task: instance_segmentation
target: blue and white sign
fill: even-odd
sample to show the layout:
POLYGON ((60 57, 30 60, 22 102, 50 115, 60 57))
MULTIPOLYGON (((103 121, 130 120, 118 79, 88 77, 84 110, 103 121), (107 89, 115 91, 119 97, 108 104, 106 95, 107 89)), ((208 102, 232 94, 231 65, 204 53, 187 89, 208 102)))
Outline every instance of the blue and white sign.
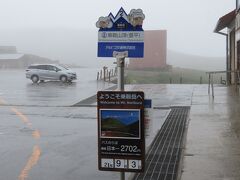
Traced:
POLYGON ((100 17, 96 24, 97 27, 100 28, 98 34, 98 57, 115 57, 116 52, 126 52, 126 57, 138 58, 142 58, 144 55, 144 32, 142 28, 143 20, 146 18, 141 9, 132 9, 128 15, 122 7, 114 18, 111 12, 107 17, 100 17))

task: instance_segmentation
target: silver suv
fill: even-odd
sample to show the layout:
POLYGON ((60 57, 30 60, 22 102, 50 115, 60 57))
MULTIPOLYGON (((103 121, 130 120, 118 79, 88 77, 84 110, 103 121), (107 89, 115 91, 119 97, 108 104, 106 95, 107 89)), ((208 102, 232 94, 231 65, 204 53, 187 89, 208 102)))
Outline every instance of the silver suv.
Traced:
POLYGON ((59 80, 63 82, 70 82, 73 80, 77 79, 77 77, 76 73, 69 69, 60 65, 52 64, 33 64, 35 65, 30 65, 26 70, 26 78, 30 79, 34 82, 32 83, 37 83, 38 81, 51 80, 59 80))

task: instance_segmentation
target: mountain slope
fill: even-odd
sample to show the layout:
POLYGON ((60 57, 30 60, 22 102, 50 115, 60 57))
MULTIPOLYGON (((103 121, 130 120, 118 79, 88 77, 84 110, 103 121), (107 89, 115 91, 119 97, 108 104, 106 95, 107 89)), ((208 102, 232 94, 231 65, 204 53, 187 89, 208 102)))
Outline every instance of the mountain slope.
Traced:
POLYGON ((175 67, 179 67, 184 68, 201 70, 206 71, 212 71, 225 70, 226 68, 226 59, 223 57, 207 57, 194 55, 177 52, 170 50, 168 50, 167 55, 167 64, 171 65, 175 67))

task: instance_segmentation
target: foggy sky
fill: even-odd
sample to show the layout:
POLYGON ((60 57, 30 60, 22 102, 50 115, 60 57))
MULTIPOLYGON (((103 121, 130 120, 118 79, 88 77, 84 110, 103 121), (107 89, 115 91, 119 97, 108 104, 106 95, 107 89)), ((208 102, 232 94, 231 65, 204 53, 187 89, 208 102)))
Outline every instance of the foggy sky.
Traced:
POLYGON ((100 16, 106 16, 111 12, 115 15, 122 6, 128 14, 131 9, 141 8, 146 16, 143 26, 144 30, 167 29, 168 48, 175 51, 204 56, 225 56, 225 37, 213 32, 218 19, 235 8, 235 0, 175 0, 171 1, 167 0, 116 0, 112 1, 108 0, 100 0, 102 1, 90 0, 85 1, 79 0, 0 0, 0 22, 1 26, 0 31, 0 45, 16 45, 19 51, 26 53, 31 53, 51 58, 72 62, 82 61, 83 64, 95 64, 95 60, 91 63, 86 59, 91 58, 96 58, 97 33, 98 29, 94 26, 100 16))

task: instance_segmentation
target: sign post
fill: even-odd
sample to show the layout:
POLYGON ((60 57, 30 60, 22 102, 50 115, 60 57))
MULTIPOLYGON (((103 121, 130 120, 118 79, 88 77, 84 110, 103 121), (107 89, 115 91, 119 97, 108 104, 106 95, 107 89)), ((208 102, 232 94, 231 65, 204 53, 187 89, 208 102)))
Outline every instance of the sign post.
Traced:
POLYGON ((118 75, 118 90, 123 91, 124 91, 124 70, 125 58, 117 58, 118 75))
POLYGON ((145 144, 143 121, 144 107, 143 103, 144 99, 144 95, 143 92, 124 92, 124 71, 125 59, 126 57, 139 58, 143 58, 144 54, 144 32, 142 28, 143 20, 146 18, 141 9, 132 9, 128 15, 123 8, 120 8, 115 18, 112 13, 105 17, 100 17, 96 23, 96 25, 99 29, 98 36, 98 57, 115 57, 117 61, 118 81, 118 92, 98 92, 98 137, 99 169, 104 170, 119 171, 121 172, 120 176, 121 180, 125 179, 124 171, 142 172, 144 166, 145 144), (111 120, 109 120, 105 114, 107 114, 111 120), (106 148, 105 143, 109 145, 106 148))
POLYGON ((108 171, 118 171, 122 172, 120 177, 124 176, 123 172, 143 172, 144 168, 145 150, 144 120, 144 93, 140 91, 99 91, 97 95, 98 105, 98 164, 99 170, 108 171))
POLYGON ((118 90, 120 91, 124 91, 124 71, 125 61, 125 57, 127 53, 125 52, 118 52, 120 53, 116 53, 117 64, 118 78, 118 90))

